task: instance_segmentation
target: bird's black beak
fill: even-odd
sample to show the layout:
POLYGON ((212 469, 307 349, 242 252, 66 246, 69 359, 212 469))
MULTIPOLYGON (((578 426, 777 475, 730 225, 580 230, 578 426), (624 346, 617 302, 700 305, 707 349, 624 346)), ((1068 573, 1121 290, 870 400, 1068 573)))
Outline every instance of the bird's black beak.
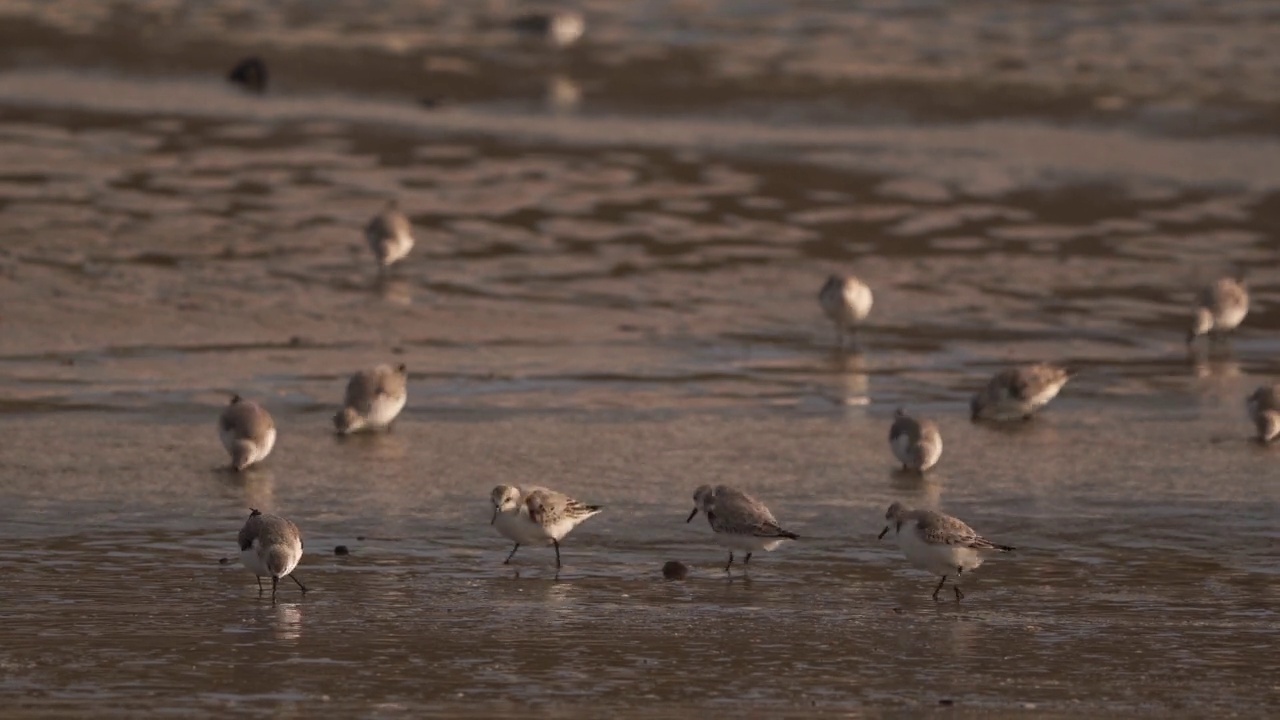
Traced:
POLYGON ((691 513, 686 521, 686 523, 691 522, 693 518, 697 515, 698 511, 698 507, 695 507, 691 513))
POLYGON ((887 525, 877 537, 878 540, 883 539, 883 538, 888 532, 890 528, 887 525))
POLYGON ((495 524, 497 516, 499 509, 495 504, 493 515, 491 521, 491 525, 495 524))

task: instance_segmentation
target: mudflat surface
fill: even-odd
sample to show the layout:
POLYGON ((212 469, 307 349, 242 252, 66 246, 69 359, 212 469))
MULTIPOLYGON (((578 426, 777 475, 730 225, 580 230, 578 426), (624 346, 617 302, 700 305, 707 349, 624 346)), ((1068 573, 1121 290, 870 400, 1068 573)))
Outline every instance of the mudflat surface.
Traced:
POLYGON ((975 715, 1272 715, 1279 704, 1280 497, 1275 450, 1252 442, 1243 397, 1276 378, 1280 177, 1280 40, 1271 3, 1040 3, 1014 10, 998 2, 588 3, 585 41, 558 51, 505 28, 526 3, 51 1, 0 8, 0 560, 0 698, 12 717, 186 715, 514 716, 895 714, 940 706, 975 715), (945 509, 1018 552, 993 558, 964 582, 965 601, 933 602, 933 580, 875 537, 891 501, 945 509), (510 545, 489 526, 494 485, 544 484, 606 509, 566 539, 558 576, 551 548, 525 547, 504 567, 510 545), (704 518, 684 523, 701 483, 737 484, 767 503, 784 526, 803 536, 727 575, 704 518), (1031 359, 1067 363, 1082 371, 1039 419, 1003 428, 969 423, 967 398, 1001 366, 1031 359), (235 536, 251 506, 293 518, 305 536, 305 598, 288 582, 273 606, 238 562, 235 536), (329 422, 354 369, 398 361, 411 369, 408 406, 390 434, 338 439, 329 422), (1252 311, 1229 345, 1185 347, 1195 290, 1235 265, 1248 269, 1252 311), (214 422, 232 392, 267 406, 281 433, 272 457, 244 474, 229 473, 214 422), (855 346, 841 351, 815 300, 826 274, 854 271, 876 292, 873 313, 855 346), (923 478, 897 472, 885 438, 896 406, 938 420, 946 445, 940 465, 923 478), (360 229, 393 196, 415 224, 415 251, 379 280, 360 229), (268 92, 251 96, 221 81, 228 67, 251 52, 268 59, 268 92), (663 581, 659 568, 673 558, 693 566, 688 581, 663 581))

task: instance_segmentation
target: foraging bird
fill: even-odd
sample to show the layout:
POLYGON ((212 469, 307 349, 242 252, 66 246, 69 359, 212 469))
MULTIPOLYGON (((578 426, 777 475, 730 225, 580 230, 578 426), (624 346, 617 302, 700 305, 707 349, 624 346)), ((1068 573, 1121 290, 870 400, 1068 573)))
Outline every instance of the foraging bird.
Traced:
POLYGON ((890 429, 888 439, 893 454, 902 464, 903 470, 926 471, 935 465, 941 456, 943 447, 942 440, 937 424, 933 420, 927 419, 916 420, 908 415, 902 407, 895 411, 894 420, 890 429))
POLYGON ((292 522, 282 517, 264 514, 256 509, 251 509, 251 513, 238 535, 242 564, 257 577, 260 594, 263 590, 260 577, 267 576, 272 578, 272 601, 275 603, 278 581, 285 576, 291 577, 305 594, 308 590, 293 573, 303 555, 303 541, 298 527, 292 522))
POLYGON ((888 523, 877 539, 881 539, 893 529, 899 547, 912 565, 942 577, 932 595, 935 600, 950 575, 958 576, 953 588, 957 602, 965 596, 958 583, 959 574, 977 569, 983 562, 987 551, 1010 552, 1015 548, 994 543, 980 536, 969 526, 955 517, 931 510, 912 510, 895 501, 884 515, 888 523))
POLYGON ((1041 408, 1051 401, 1074 375, 1075 371, 1046 363, 1036 363, 1007 368, 994 375, 985 387, 973 396, 970 403, 971 419, 975 421, 982 419, 1001 421, 1019 419, 1028 420, 1041 408))
POLYGON ((746 551, 744 565, 748 564, 754 551, 772 551, 786 539, 797 540, 797 535, 781 528, 770 510, 761 502, 741 490, 725 485, 702 485, 696 489, 693 498, 695 506, 685 522, 691 522, 700 510, 704 512, 713 531, 715 542, 729 549, 729 558, 724 571, 729 572, 734 559, 733 550, 746 551))
POLYGON ((549 13, 529 13, 513 19, 510 24, 515 31, 542 39, 554 47, 563 49, 577 42, 585 32, 586 26, 585 17, 578 11, 558 11, 549 13))
POLYGON ((407 368, 403 363, 393 367, 387 364, 381 364, 372 368, 359 371, 351 377, 346 388, 343 408, 332 418, 338 434, 349 434, 366 429, 375 430, 389 427, 404 407, 407 400, 407 368))
POLYGON ((1223 336, 1237 328, 1247 315, 1249 307, 1249 294, 1243 277, 1223 277, 1202 290, 1197 298, 1194 319, 1187 336, 1187 344, 1193 343, 1198 336, 1207 335, 1212 339, 1223 336))
POLYGON ((1280 435, 1280 385, 1260 386, 1246 399, 1246 405, 1250 419, 1254 422, 1257 432, 1257 436, 1260 441, 1266 443, 1271 441, 1280 435))
POLYGON ((579 524, 602 511, 602 506, 587 505, 559 492, 539 487, 522 488, 500 484, 492 490, 491 495, 494 510, 491 522, 502 535, 513 541, 515 545, 503 564, 509 564, 521 544, 554 545, 557 569, 561 568, 560 541, 579 524))
POLYGON ((846 333, 854 332, 870 312, 873 302, 872 292, 868 286, 852 275, 838 275, 832 274, 819 291, 818 298, 823 311, 835 326, 838 347, 843 348, 846 333))
POLYGON ((219 420, 219 436, 232 460, 232 468, 239 472, 252 465, 265 459, 273 449, 276 438, 276 431, 273 420, 268 412, 256 403, 242 399, 238 394, 233 396, 229 404, 222 413, 219 420))
POLYGON ((382 211, 368 222, 364 231, 367 242, 374 255, 380 273, 384 273, 390 266, 407 256, 415 243, 412 233, 412 226, 408 218, 399 210, 396 200, 390 200, 382 211))

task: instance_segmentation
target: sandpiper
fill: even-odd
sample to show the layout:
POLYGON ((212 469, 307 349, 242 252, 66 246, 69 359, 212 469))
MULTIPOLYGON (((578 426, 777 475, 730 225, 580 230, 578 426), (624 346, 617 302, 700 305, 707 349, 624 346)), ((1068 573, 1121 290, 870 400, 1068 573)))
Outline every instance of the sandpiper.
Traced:
POLYGON ((745 551, 744 565, 748 564, 754 551, 772 551, 786 539, 797 540, 797 535, 781 528, 768 508, 761 502, 741 490, 725 485, 702 485, 696 489, 693 498, 695 506, 685 522, 691 522, 700 510, 704 512, 713 531, 715 542, 729 549, 729 558, 724 571, 729 572, 734 559, 733 550, 745 551))
POLYGON ((602 511, 602 506, 587 505, 559 492, 539 487, 522 488, 500 484, 492 490, 491 495, 494 510, 491 522, 502 535, 513 541, 515 545, 503 564, 509 564, 521 544, 551 545, 555 547, 557 569, 561 568, 560 541, 579 524, 602 511))
POLYGON ((229 404, 222 413, 219 420, 219 436, 232 460, 232 468, 240 472, 267 457, 273 448, 276 438, 276 430, 270 414, 258 404, 242 399, 238 394, 233 396, 229 404))
POLYGON ((1194 320, 1187 336, 1187 344, 1193 343, 1198 336, 1207 335, 1212 339, 1224 336, 1239 326, 1247 314, 1249 307, 1249 294, 1243 277, 1223 277, 1202 290, 1197 298, 1194 320))
POLYGON ((971 420, 987 419, 1000 421, 1021 419, 1028 420, 1042 407, 1053 399, 1076 372, 1046 363, 1036 363, 1007 368, 994 375, 985 387, 973 396, 970 403, 971 420))
POLYGON ((965 596, 958 583, 959 575, 966 571, 971 571, 983 564, 985 551, 1012 551, 1016 548, 993 543, 980 536, 969 526, 955 517, 931 510, 912 510, 895 501, 884 515, 888 523, 878 537, 882 538, 893 529, 898 544, 908 561, 915 566, 942 577, 931 596, 936 600, 949 575, 955 575, 957 580, 952 583, 957 602, 965 596))
POLYGON ((823 311, 835 326, 837 343, 843 349, 846 334, 854 332, 870 312, 873 302, 872 292, 868 286, 852 275, 840 275, 832 274, 819 291, 818 298, 823 311))
POLYGON ((382 212, 369 221, 365 228, 365 237, 374 255, 380 273, 385 273, 389 267, 406 256, 414 246, 414 239, 412 235, 412 226, 409 220, 399 209, 395 200, 390 200, 382 212))
POLYGON ((941 456, 943 447, 942 440, 937 424, 931 419, 916 419, 909 416, 903 408, 897 408, 888 436, 890 446, 894 455, 902 464, 902 469, 923 472, 933 467, 941 456))
POLYGON ((359 371, 351 377, 346 388, 343 408, 332 418, 338 434, 348 434, 366 429, 375 430, 389 427, 404 407, 407 399, 407 368, 403 363, 396 366, 381 364, 372 368, 359 371))
POLYGON ((557 48, 565 48, 577 42, 585 34, 586 24, 585 19, 581 12, 566 10, 525 14, 512 20, 511 27, 518 32, 531 36, 541 38, 549 44, 557 48))
POLYGON ((252 509, 238 536, 242 564, 257 577, 260 594, 263 590, 260 577, 267 576, 272 578, 272 601, 275 602, 278 583, 285 576, 290 576, 305 594, 308 590, 293 573, 303 555, 303 541, 298 528, 294 523, 282 517, 262 513, 256 509, 252 509))
POLYGON ((1272 441, 1280 434, 1280 385, 1260 386, 1246 399, 1246 405, 1250 418, 1255 424, 1258 439, 1264 443, 1272 441))

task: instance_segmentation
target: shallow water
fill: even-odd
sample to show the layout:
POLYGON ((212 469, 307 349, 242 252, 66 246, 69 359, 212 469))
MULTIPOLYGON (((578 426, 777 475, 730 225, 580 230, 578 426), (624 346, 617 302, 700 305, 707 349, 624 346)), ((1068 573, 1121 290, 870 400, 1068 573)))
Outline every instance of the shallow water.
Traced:
POLYGON ((0 557, 0 696, 12 717, 167 714, 454 716, 649 714, 895 714, 941 705, 975 715, 1272 715, 1277 705, 1280 502, 1274 450, 1251 443, 1242 398, 1274 375, 1280 187, 1278 32, 1271 3, 1037 3, 1014 11, 997 2, 588 3, 587 42, 557 53, 500 26, 528 5, 401 2, 100 2, 57 0, 0 7, 0 523, 9 551, 0 557), (964 603, 931 601, 932 581, 876 536, 892 500, 943 507, 1018 552, 993 558, 966 581, 964 603), (545 483, 607 509, 567 539, 558 577, 551 549, 525 548, 505 567, 509 545, 489 527, 488 491, 498 483, 545 483), (685 524, 695 486, 730 481, 766 501, 784 525, 803 536, 728 577, 704 519, 685 524), (1036 358, 1068 363, 1083 371, 1037 421, 1003 429, 969 424, 966 398, 1004 363, 1036 358), (251 506, 295 519, 306 537, 305 598, 289 582, 273 606, 236 561, 235 534, 251 506), (335 439, 328 421, 353 369, 389 360, 411 368, 410 404, 392 433, 335 439), (1188 353, 1182 341, 1195 287, 1234 263, 1248 267, 1254 304, 1230 346, 1188 353), (262 401, 281 429, 273 456, 242 476, 227 472, 213 422, 232 391, 262 401), (814 297, 825 274, 853 269, 876 291, 872 321, 853 352, 838 352, 814 297), (946 441, 942 463, 923 480, 896 472, 884 436, 897 405, 937 418, 946 441), (379 283, 359 228, 392 195, 412 215, 419 246, 379 283), (259 97, 223 85, 219 76, 250 51, 269 59, 272 85, 259 97), (669 558, 694 567, 686 582, 661 580, 669 558))

